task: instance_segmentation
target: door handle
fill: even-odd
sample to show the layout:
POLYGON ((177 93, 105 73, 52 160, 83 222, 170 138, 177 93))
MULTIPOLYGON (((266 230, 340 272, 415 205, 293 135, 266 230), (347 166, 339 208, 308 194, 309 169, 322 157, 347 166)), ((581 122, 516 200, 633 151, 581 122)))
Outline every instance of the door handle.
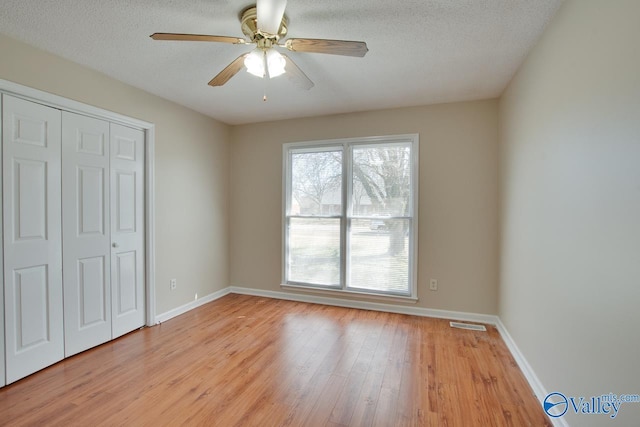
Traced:
POLYGON ((118 248, 119 247, 118 243, 114 243, 116 242, 112 243, 112 247, 114 248, 118 248))

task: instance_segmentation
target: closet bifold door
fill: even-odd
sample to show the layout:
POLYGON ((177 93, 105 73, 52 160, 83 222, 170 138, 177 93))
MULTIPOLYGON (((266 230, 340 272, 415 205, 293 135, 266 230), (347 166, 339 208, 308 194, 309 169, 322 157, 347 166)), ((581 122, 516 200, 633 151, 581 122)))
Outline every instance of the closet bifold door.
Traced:
POLYGON ((112 123, 110 127, 111 187, 111 269, 112 317, 113 339, 143 326, 145 322, 144 227, 144 135, 143 131, 112 123))
POLYGON ((64 313, 65 357, 70 356, 112 339, 111 311, 110 258, 109 184, 109 123, 101 120, 63 111, 62 116, 62 207, 63 229, 64 313))
POLYGON ((64 358, 63 321, 62 270, 60 157, 61 141, 61 111, 3 94, 2 125, 4 281, 6 383, 11 383, 58 361, 64 358))

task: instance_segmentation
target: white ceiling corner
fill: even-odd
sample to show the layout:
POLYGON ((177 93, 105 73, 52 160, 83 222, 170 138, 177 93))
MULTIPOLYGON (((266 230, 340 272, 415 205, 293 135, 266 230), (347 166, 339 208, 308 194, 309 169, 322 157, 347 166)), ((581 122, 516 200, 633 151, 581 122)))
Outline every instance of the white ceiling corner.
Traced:
POLYGON ((310 91, 299 90, 283 76, 267 81, 268 102, 261 101, 265 82, 242 71, 222 87, 212 88, 206 83, 239 55, 250 50, 249 46, 215 43, 154 41, 148 37, 155 31, 223 35, 242 37, 238 15, 252 1, 192 0, 56 0, 0 0, 0 33, 27 43, 101 72, 114 78, 193 109, 229 124, 235 124, 338 113, 491 98, 499 96, 563 0, 405 0, 398 2, 383 0, 288 0, 286 11, 289 21, 289 37, 341 39, 367 42, 369 53, 363 58, 293 52, 288 53, 316 84, 310 91))

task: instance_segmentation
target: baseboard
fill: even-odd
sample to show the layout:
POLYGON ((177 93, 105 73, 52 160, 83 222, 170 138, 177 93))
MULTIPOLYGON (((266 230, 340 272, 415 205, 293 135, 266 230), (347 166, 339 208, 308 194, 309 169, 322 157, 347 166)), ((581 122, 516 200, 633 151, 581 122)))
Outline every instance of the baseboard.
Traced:
MULTIPOLYGON (((497 317, 496 327, 508 348, 525 377, 539 401, 542 402, 549 393, 543 385, 511 336, 499 317, 497 317)), ((558 418, 548 417, 555 427, 570 427, 565 418, 558 418)))
POLYGON ((229 291, 232 293, 295 301, 351 308, 371 310, 394 313, 455 320, 483 323, 485 324, 496 325, 498 318, 494 315, 481 314, 433 309, 411 306, 359 301, 355 300, 326 297, 277 291, 260 290, 251 288, 232 286, 229 291))
POLYGON ((155 323, 158 324, 166 321, 203 305, 207 303, 211 302, 231 293, 231 288, 228 287, 210 294, 200 298, 156 316, 155 323))

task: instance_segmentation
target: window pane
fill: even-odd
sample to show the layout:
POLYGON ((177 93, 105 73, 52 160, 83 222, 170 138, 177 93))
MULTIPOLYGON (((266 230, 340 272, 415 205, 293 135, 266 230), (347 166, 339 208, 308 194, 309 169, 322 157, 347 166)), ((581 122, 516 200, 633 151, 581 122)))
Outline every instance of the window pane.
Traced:
POLYGON ((387 219, 383 220, 373 219, 352 219, 350 230, 349 273, 347 286, 355 289, 409 294, 409 266, 408 247, 410 227, 409 219, 387 219))
POLYGON ((291 215, 340 215, 342 202, 341 190, 342 182, 341 176, 342 172, 342 151, 300 152, 294 152, 291 159, 292 171, 291 188, 292 192, 289 210, 291 215))
POLYGON ((354 146, 353 151, 352 203, 353 215, 360 216, 409 216, 411 188, 411 148, 409 143, 397 143, 372 146, 354 146))
POLYGON ((288 281, 326 286, 339 286, 340 282, 340 219, 326 218, 290 218, 288 236, 289 257, 288 262, 288 281))

